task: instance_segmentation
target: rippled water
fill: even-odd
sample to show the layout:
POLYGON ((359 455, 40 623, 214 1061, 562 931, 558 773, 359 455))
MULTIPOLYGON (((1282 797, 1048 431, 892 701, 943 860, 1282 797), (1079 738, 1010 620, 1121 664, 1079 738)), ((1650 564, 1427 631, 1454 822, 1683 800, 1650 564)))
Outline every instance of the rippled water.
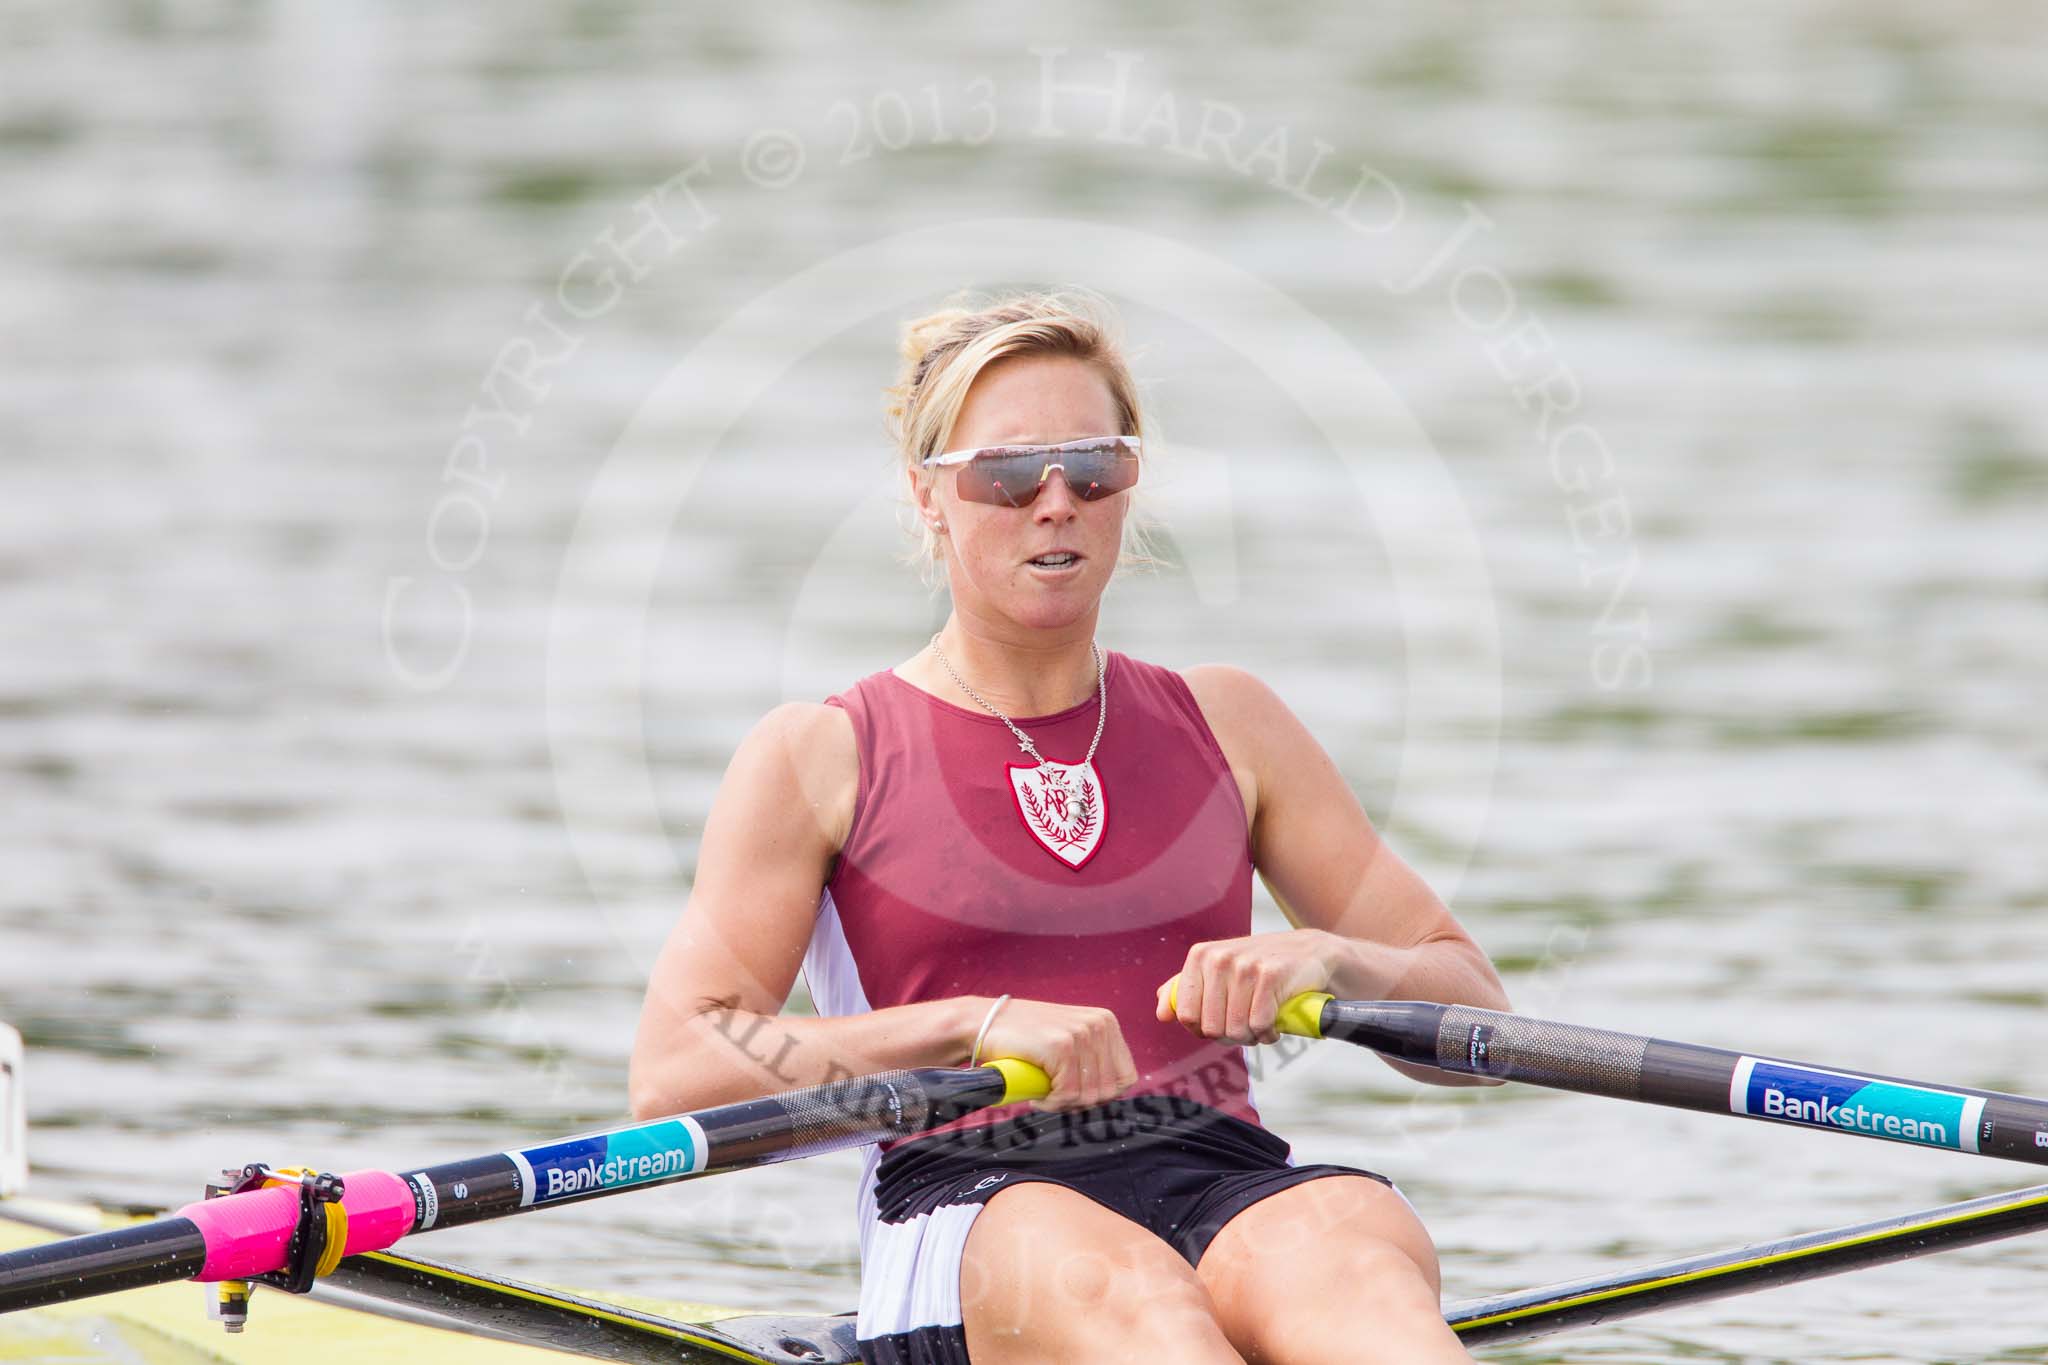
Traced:
MULTIPOLYGON (((1450 894, 1532 1013, 1972 1084, 2044 1092, 2048 791, 2048 398, 2048 68, 2028 6, 1492 11, 1263 7, 1198 34, 1167 13, 1110 27, 1084 6, 940 18, 858 6, 677 13, 652 5, 25 4, 0 23, 0 801, 0 1011, 29 1037, 37 1189, 106 1199, 181 1200, 222 1162, 301 1159, 343 1167, 449 1158, 614 1117, 645 966, 687 888, 698 828, 732 744, 775 701, 820 695, 913 652, 941 610, 898 567, 875 395, 893 365, 893 326, 958 285, 1054 279, 1098 286, 1122 303, 1167 441, 1152 495, 1179 567, 1118 585, 1104 639, 1169 665, 1228 658, 1269 677, 1325 741, 1392 838, 1450 894), (1134 52, 1118 140, 1102 140, 1116 61, 1134 52)), ((1431 1222, 1455 1297, 1856 1220, 2026 1183, 2027 1170, 1547 1094, 1431 1091, 1331 1048, 1265 1086, 1267 1116, 1303 1152, 1394 1172, 1431 1222)), ((843 1307, 855 1293, 848 1157, 446 1234, 432 1252, 541 1278, 766 1306, 843 1307)), ((2020 1241, 1560 1339, 1572 1360, 2048 1359, 2044 1245, 2020 1241)))

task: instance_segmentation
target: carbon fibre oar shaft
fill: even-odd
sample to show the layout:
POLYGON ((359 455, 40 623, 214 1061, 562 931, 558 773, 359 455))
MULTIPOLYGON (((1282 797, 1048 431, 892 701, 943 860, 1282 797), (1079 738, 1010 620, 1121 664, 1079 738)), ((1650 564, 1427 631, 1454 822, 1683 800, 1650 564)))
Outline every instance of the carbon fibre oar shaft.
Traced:
POLYGON ((1399 1061, 1452 1072, 1705 1112, 1716 1113, 2048 1165, 2048 1100, 1882 1076, 1460 1006, 1404 1001, 1345 1001, 1311 992, 1288 1001, 1280 1015, 1280 1031, 1352 1042, 1399 1061))
MULTIPOLYGON (((1027 1063, 1005 1060, 970 1069, 921 1069, 882 1073, 404 1172, 362 1171, 343 1176, 341 1256, 382 1250, 413 1234, 725 1171, 758 1166, 919 1132, 976 1110, 1047 1093, 1046 1075, 1027 1063)), ((292 1185, 279 1185, 192 1203, 169 1217, 118 1230, 62 1240, 0 1255, 0 1313, 181 1279, 242 1280, 284 1269, 301 1219, 301 1191, 292 1185)))

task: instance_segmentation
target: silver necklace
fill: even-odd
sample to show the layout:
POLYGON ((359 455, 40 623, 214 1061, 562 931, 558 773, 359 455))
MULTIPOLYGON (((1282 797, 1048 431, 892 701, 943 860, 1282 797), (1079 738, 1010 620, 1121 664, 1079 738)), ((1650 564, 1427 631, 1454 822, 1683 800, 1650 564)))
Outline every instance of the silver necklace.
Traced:
MULTIPOLYGON (((1041 765, 1047 762, 1028 735, 1005 714, 985 699, 968 684, 954 668, 938 644, 939 634, 935 633, 931 641, 932 650, 952 679, 985 710, 1002 722, 1018 740, 1019 747, 1041 765)), ((1106 700, 1103 664, 1099 648, 1091 641, 1091 649, 1097 677, 1098 721, 1092 740, 1082 764, 1090 764, 1100 742, 1106 717, 1106 700)))
POLYGON ((1100 776, 1091 764, 1100 744, 1106 720, 1106 677, 1100 648, 1090 641, 1097 679, 1098 721, 1086 755, 1078 764, 1061 764, 1046 760, 1028 734, 964 680, 939 646, 937 632, 931 639, 931 649, 953 681, 973 700, 1008 728, 1033 764, 1009 764, 1009 780, 1021 819, 1042 847, 1076 870, 1098 849, 1106 824, 1107 811, 1100 776))

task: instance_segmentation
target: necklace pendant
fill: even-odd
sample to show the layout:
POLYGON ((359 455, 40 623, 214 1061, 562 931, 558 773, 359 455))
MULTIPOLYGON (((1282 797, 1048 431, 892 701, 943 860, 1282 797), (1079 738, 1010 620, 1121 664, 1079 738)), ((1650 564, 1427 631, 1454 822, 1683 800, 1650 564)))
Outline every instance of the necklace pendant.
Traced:
POLYGON ((1096 853, 1105 830, 1107 811, 1100 777, 1091 761, 1070 765, 1048 761, 1038 764, 1012 764, 1008 770, 1019 817, 1041 847, 1076 871, 1096 853))

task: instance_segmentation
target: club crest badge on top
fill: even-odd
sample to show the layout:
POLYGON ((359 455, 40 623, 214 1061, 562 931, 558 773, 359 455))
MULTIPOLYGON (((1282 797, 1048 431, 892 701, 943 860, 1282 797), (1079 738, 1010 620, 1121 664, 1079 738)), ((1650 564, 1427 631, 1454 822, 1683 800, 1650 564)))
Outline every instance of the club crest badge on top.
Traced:
POLYGON ((1078 870, 1092 857, 1100 845, 1106 822, 1106 807, 1100 778, 1091 761, 1069 766, 1049 761, 1041 764, 1012 764, 1008 770, 1019 815, 1025 826, 1044 849, 1070 867, 1078 870))

